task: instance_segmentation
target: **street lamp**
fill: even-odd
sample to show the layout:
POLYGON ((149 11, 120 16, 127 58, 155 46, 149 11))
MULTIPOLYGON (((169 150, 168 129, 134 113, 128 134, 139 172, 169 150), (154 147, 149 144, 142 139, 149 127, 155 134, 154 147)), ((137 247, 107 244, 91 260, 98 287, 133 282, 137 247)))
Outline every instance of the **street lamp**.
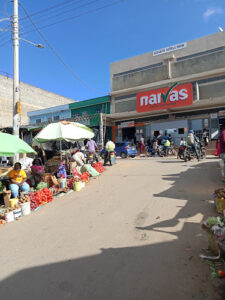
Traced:
POLYGON ((41 44, 37 44, 25 39, 21 38, 18 39, 21 40, 30 44, 36 47, 41 48, 45 48, 45 46, 41 44))

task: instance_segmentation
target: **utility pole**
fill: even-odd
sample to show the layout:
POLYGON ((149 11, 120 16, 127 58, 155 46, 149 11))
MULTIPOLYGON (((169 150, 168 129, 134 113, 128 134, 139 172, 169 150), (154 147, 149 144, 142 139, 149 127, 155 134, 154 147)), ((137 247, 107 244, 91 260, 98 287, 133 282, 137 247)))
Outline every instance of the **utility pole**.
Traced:
MULTIPOLYGON (((14 0, 13 19, 12 23, 13 33, 13 135, 19 137, 20 119, 19 113, 18 113, 20 105, 20 98, 19 77, 19 32, 18 11, 18 0, 14 0)), ((17 162, 19 157, 17 153, 14 158, 15 162, 16 160, 17 162)))

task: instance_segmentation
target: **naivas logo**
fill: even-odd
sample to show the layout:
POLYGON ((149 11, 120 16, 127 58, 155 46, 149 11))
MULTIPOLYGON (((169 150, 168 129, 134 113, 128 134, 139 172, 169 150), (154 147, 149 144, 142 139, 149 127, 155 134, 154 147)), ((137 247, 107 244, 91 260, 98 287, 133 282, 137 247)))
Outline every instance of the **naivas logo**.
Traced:
POLYGON ((177 82, 170 87, 155 90, 144 92, 137 94, 137 111, 140 112, 155 110, 165 109, 169 109, 175 107, 185 106, 190 105, 193 103, 193 91, 192 84, 177 85, 179 84, 177 82))

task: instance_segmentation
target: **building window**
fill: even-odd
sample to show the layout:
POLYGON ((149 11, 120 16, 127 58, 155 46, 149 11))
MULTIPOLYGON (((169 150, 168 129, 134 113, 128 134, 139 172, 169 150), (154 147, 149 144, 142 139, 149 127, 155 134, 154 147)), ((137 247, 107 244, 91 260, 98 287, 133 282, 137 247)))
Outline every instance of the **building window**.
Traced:
POLYGON ((40 124, 41 123, 41 119, 36 119, 36 124, 40 124))
POLYGON ((179 128, 178 130, 178 134, 181 135, 185 134, 184 133, 184 128, 179 128))
POLYGON ((59 121, 60 119, 60 117, 58 116, 54 116, 54 121, 59 121))
POLYGON ((96 111, 97 115, 98 113, 102 113, 102 109, 97 109, 96 111))
POLYGON ((49 123, 53 122, 52 121, 52 117, 49 117, 48 120, 49 123))

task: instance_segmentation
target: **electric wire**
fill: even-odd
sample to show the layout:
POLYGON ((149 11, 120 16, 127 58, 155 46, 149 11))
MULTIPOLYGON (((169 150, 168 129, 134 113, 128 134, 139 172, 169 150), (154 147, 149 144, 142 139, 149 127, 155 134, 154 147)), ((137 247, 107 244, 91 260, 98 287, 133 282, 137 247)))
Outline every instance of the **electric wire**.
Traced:
MULTIPOLYGON (((77 15, 54 22, 50 24, 39 27, 39 29, 49 28, 49 27, 66 22, 80 17, 91 13, 99 11, 112 6, 116 5, 124 0, 117 0, 112 3, 96 8, 77 15)), ((21 32, 21 35, 33 32, 36 30, 29 30, 27 31, 21 32)))
POLYGON ((47 40, 43 34, 40 31, 31 18, 23 5, 20 2, 20 5, 23 9, 25 13, 30 20, 35 29, 41 37, 45 43, 50 49, 58 59, 70 72, 81 84, 91 91, 97 94, 99 94, 100 93, 92 88, 82 80, 80 78, 77 74, 75 74, 71 68, 65 63, 61 57, 51 45, 47 40))
MULTIPOLYGON (((43 23, 49 20, 55 18, 53 19, 57 19, 57 17, 62 17, 63 15, 70 14, 75 10, 77 10, 84 7, 88 6, 99 1, 102 1, 100 0, 94 0, 86 3, 84 3, 81 5, 73 8, 73 9, 71 8, 64 11, 57 11, 52 13, 56 13, 57 14, 50 16, 52 15, 47 14, 47 19, 45 15, 43 15, 39 16, 38 20, 33 20, 36 22, 34 23, 41 22, 43 23), (44 20, 42 20, 40 19, 44 18, 44 20)), ((27 24, 23 22, 22 24, 24 25, 28 25, 27 24)), ((29 21, 28 19, 27 21, 29 21)))
MULTIPOLYGON (((64 6, 68 6, 65 4, 72 2, 80 2, 83 0, 67 0, 53 6, 49 7, 46 8, 41 10, 34 13, 28 14, 33 17, 31 18, 34 19, 33 16, 38 15, 44 13, 44 15, 47 11, 47 13, 57 7, 64 6)), ((26 17, 20 18, 20 20, 28 19, 27 15, 26 17)))

